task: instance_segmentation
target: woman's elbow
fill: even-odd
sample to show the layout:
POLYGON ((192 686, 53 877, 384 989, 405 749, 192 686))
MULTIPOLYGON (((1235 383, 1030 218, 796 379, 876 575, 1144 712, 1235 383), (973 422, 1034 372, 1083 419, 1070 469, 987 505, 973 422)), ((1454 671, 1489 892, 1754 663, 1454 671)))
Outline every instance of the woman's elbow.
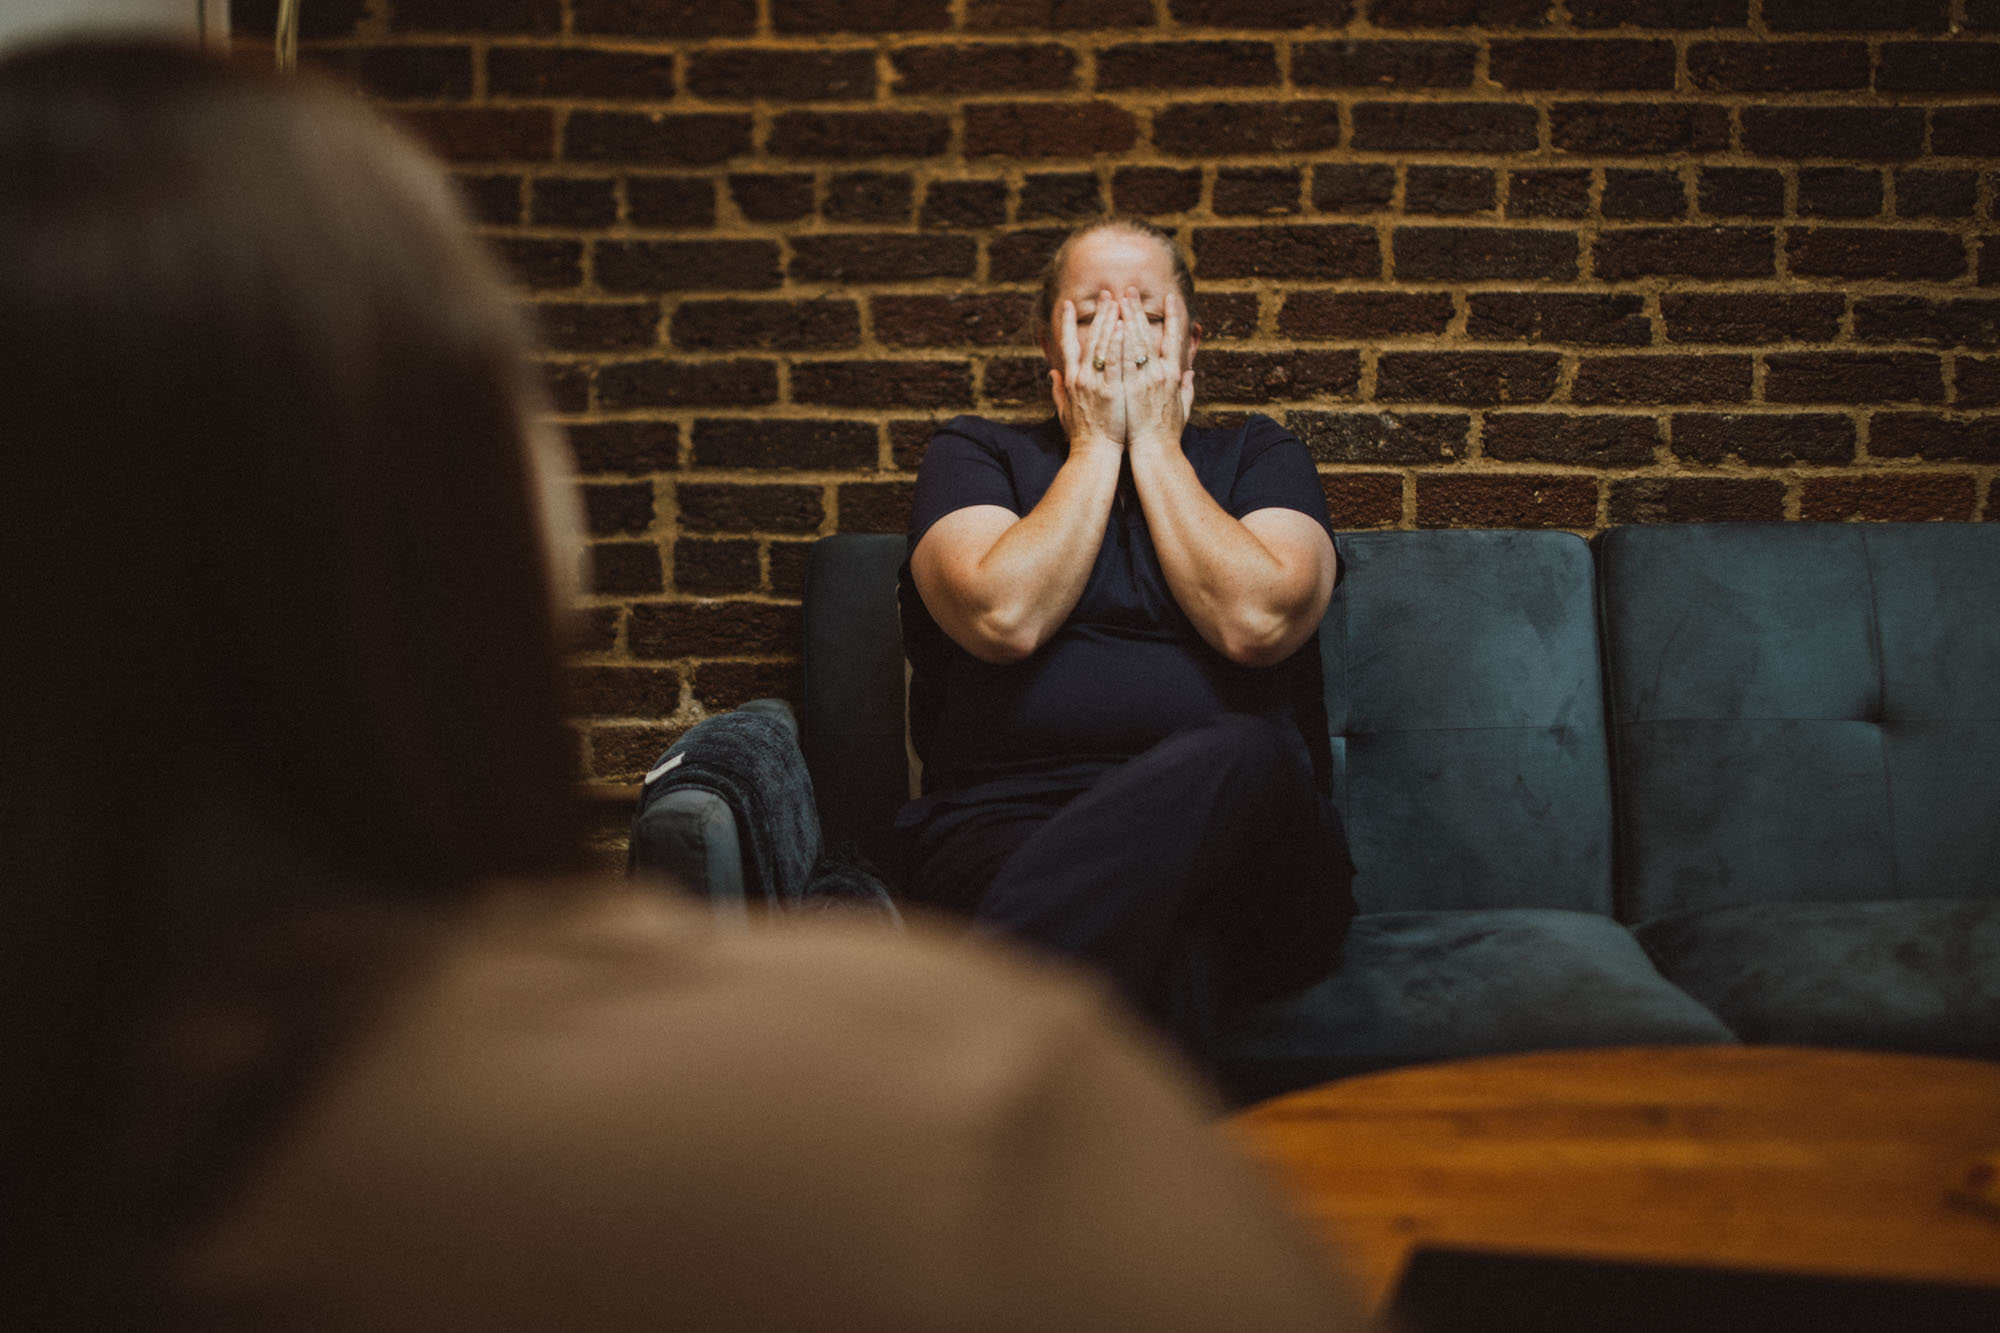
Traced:
POLYGON ((1027 658, 1040 648, 1046 636, 1033 624, 1018 618, 988 614, 977 618, 966 626, 962 633, 952 635, 960 646, 978 660, 993 665, 1011 665, 1027 658))
POLYGON ((1303 612, 1291 615, 1275 613, 1239 616, 1223 627, 1215 646, 1231 663, 1254 669, 1275 666, 1290 657, 1317 630, 1318 618, 1303 612))

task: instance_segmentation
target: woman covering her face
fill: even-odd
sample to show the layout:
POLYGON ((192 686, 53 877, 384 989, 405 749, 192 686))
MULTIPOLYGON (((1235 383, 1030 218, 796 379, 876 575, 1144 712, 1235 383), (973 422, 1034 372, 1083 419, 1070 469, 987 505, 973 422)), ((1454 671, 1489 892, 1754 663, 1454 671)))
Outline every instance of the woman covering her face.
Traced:
POLYGON ((666 897, 583 880, 556 666, 565 509, 514 302, 473 244, 438 169, 346 94, 249 76, 164 47, 75 45, 0 60, 0 548, 3 552, 0 855, 0 1133, 8 1166, 0 1326, 12 1328, 799 1328, 1325 1327, 1345 1310, 1318 1260, 1201 1120, 1208 1107, 1074 977, 917 935, 822 926, 717 935, 702 912, 666 897))

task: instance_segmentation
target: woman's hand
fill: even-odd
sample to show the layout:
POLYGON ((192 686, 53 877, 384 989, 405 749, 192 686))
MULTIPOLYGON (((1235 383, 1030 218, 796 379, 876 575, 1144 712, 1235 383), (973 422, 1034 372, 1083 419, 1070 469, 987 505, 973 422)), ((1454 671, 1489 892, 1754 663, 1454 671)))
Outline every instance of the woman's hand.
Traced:
POLYGON ((1128 335, 1125 342, 1130 357, 1124 371, 1125 411, 1131 449, 1138 450, 1157 448, 1179 453, 1180 440, 1194 401, 1194 376, 1185 356, 1188 345, 1186 309, 1178 292, 1170 289, 1163 298, 1163 315, 1157 330, 1147 317, 1137 288, 1129 288, 1118 304, 1128 335))
POLYGON ((1126 389, 1128 324, 1118 303, 1109 292, 1102 292, 1088 329, 1079 329, 1075 303, 1064 300, 1061 318, 1062 369, 1049 372, 1057 411, 1073 452, 1109 448, 1123 452, 1128 438, 1126 389))

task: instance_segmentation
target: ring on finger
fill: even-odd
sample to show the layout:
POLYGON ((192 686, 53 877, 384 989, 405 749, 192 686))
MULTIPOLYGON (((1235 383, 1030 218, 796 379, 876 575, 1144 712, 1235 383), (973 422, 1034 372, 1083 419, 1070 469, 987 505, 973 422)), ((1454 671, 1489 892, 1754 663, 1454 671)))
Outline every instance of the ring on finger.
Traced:
POLYGON ((1142 367, 1146 365, 1151 357, 1142 353, 1136 359, 1134 364, 1138 367, 1142 367))
POLYGON ((1094 357, 1091 362, 1093 370, 1100 372, 1104 371, 1106 367, 1106 362, 1104 358, 1100 357, 1094 357))

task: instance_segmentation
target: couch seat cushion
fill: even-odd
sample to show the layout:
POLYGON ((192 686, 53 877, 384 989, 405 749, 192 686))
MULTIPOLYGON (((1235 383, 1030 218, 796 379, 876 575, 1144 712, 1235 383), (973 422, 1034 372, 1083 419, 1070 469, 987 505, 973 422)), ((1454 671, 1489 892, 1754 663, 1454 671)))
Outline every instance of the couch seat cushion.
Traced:
POLYGON ((1220 1072, 1226 1091, 1245 1102, 1368 1070, 1442 1059, 1558 1047, 1734 1042, 1727 1026, 1661 977, 1628 931, 1606 915, 1554 909, 1518 908, 1366 913, 1354 919, 1334 974, 1297 995, 1237 1012, 1224 1024, 1220 1072))
POLYGON ((1755 903, 1671 913, 1641 924, 1634 931, 1664 974, 1716 1013, 1747 1041, 1877 1048, 2000 1058, 2000 901, 1930 898, 1856 902, 1755 903))

